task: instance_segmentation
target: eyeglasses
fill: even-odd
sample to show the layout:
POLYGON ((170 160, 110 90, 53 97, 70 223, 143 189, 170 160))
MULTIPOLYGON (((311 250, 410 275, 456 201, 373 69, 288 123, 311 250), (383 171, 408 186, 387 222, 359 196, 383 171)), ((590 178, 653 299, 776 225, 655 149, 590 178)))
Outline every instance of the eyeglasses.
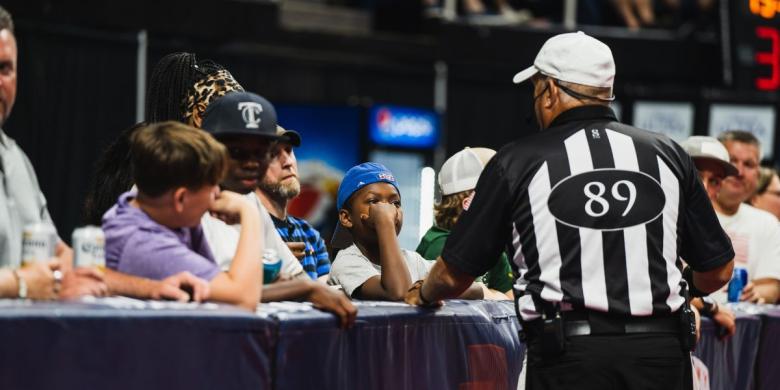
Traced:
MULTIPOLYGON (((552 78, 553 82, 557 88, 561 89, 565 93, 579 100, 598 100, 608 102, 615 101, 615 97, 613 94, 610 98, 605 98, 597 96, 592 96, 581 93, 573 90, 561 84, 560 84, 559 80, 552 78)), ((538 95, 534 96, 534 102, 546 92, 549 87, 549 84, 545 83, 545 87, 538 95)))
POLYGON ((232 158, 239 161, 246 161, 254 158, 259 161, 264 161, 269 159, 270 153, 269 148, 257 149, 252 149, 241 147, 235 146, 231 146, 233 147, 228 147, 228 151, 231 157, 232 158))
POLYGON ((581 93, 573 90, 565 86, 560 84, 560 83, 557 79, 553 79, 554 84, 559 88, 569 95, 579 100, 597 100, 609 102, 616 100, 614 95, 608 98, 604 98, 597 96, 592 96, 581 93))

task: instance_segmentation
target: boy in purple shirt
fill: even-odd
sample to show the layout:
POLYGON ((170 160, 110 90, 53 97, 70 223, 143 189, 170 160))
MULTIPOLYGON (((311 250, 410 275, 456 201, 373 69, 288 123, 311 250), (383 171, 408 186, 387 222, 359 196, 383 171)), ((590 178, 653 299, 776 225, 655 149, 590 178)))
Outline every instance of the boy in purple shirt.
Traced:
POLYGON ((227 153, 226 148, 205 132, 176 122, 163 122, 138 130, 131 138, 131 149, 134 180, 138 190, 125 193, 103 217, 103 228, 106 238, 106 263, 109 268, 130 274, 160 280, 183 271, 187 271, 209 282, 208 296, 210 300, 235 304, 253 310, 260 300, 262 275, 261 256, 262 244, 253 238, 262 234, 258 210, 239 195, 228 191, 220 191, 218 185, 227 170, 227 153), (230 223, 240 222, 242 227, 235 256, 228 271, 222 273, 216 263, 205 239, 200 224, 201 217, 207 211, 230 223))

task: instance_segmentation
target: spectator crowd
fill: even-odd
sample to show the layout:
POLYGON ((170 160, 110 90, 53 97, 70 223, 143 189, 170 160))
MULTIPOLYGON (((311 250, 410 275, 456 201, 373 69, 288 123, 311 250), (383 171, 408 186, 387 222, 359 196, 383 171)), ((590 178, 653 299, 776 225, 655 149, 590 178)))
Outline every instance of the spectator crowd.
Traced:
MULTIPOLYGON (((105 151, 99 160, 83 211, 88 223, 102 226, 105 236, 105 268, 74 266, 72 249, 60 239, 50 261, 21 263, 23 229, 30 224, 53 225, 31 164, 19 146, 0 129, 0 297, 45 300, 117 295, 148 299, 224 302, 252 310, 261 302, 292 300, 311 302, 315 307, 334 313, 344 328, 354 323, 357 310, 351 299, 402 301, 415 282, 426 278, 463 210, 468 210, 481 172, 496 151, 485 148, 467 148, 450 156, 437 175, 442 198, 435 208, 435 223, 416 248, 401 248, 397 237, 403 226, 402 198, 394 174, 382 165, 367 161, 348 170, 339 188, 337 199, 339 232, 349 243, 330 256, 325 239, 308 222, 288 214, 287 204, 301 192, 295 148, 306 142, 298 132, 283 128, 284 118, 278 118, 272 102, 243 88, 223 66, 188 53, 171 53, 157 62, 150 77, 145 121, 126 129, 105 151), (279 274, 269 279, 263 259, 281 262, 279 274)), ((693 137, 682 144, 699 169, 700 178, 720 222, 734 245, 736 266, 747 270, 749 280, 739 299, 756 303, 776 303, 780 297, 780 178, 775 170, 761 167, 760 142, 748 132, 733 129, 717 138, 693 137)), ((0 127, 11 114, 16 93, 17 49, 12 17, 0 7, 0 127)), ((494 268, 475 280, 460 298, 507 300, 514 299, 512 264, 503 253, 494 268)), ((732 335, 735 331, 734 315, 725 305, 725 291, 693 302, 703 315, 710 316, 732 335)), ((652 2, 615 1, 628 26, 655 24, 652 2)), ((467 1, 467 9, 480 10, 479 0, 467 1)), ((700 7, 711 7, 710 2, 698 1, 700 7)), ((497 2, 499 7, 511 7, 507 2, 497 2)))

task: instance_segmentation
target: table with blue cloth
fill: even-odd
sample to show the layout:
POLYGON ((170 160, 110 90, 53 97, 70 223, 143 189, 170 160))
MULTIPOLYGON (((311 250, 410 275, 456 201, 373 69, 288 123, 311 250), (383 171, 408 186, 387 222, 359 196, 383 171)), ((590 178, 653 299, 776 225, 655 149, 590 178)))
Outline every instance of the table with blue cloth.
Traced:
POLYGON ((356 302, 359 312, 355 326, 348 330, 339 330, 335 316, 312 308, 310 304, 289 302, 264 304, 254 313, 222 305, 140 301, 124 298, 88 299, 77 302, 36 303, 0 299, 0 389, 76 389, 99 388, 122 389, 281 389, 304 388, 331 389, 417 389, 422 388, 515 389, 525 351, 517 335, 518 325, 512 302, 478 301, 449 301, 439 310, 422 309, 399 303, 377 302, 356 302))
POLYGON ((168 302, 146 302, 120 298, 92 299, 77 303, 54 303, 0 300, 0 390, 50 389, 265 389, 271 386, 271 360, 275 329, 275 322, 233 307, 211 304, 184 304, 168 302))
POLYGON ((723 332, 713 321, 707 318, 702 319, 701 337, 694 353, 698 357, 708 366, 711 390, 722 390, 753 389, 755 381, 754 368, 759 348, 759 340, 761 332, 761 318, 749 310, 741 310, 735 307, 736 323, 736 334, 729 338, 722 338, 723 332))
POLYGON ((780 307, 776 306, 772 306, 762 310, 761 315, 763 324, 760 339, 761 340, 757 358, 756 373, 757 378, 756 383, 756 389, 763 390, 771 390, 780 388, 780 366, 778 365, 780 361, 780 307))

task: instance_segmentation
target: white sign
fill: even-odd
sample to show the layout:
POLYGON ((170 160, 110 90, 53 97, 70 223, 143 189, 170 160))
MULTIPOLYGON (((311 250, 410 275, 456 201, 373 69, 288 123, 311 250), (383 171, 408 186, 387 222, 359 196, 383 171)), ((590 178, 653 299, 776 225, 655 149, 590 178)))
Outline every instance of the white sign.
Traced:
POLYGON ((693 132, 694 112, 693 104, 687 103, 659 102, 645 102, 639 101, 634 104, 634 126, 647 130, 664 134, 676 141, 681 142, 691 136, 693 132))
POLYGON ((773 154, 774 142, 775 118, 775 109, 770 106, 736 105, 727 104, 712 104, 710 108, 709 117, 709 135, 716 137, 723 132, 729 130, 742 130, 747 131, 755 135, 759 140, 761 144, 762 158, 771 158, 773 154))

